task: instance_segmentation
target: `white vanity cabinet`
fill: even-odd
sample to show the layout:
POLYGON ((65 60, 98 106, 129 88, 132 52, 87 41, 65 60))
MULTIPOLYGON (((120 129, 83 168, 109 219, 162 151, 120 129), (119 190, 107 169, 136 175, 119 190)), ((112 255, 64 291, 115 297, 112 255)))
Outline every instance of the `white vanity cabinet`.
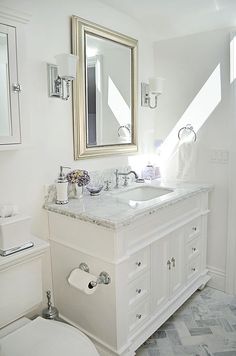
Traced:
POLYGON ((74 215, 69 216, 68 207, 66 214, 62 215, 55 211, 56 207, 48 208, 52 257, 52 261, 55 301, 63 318, 88 334, 92 339, 102 356, 133 356, 138 347, 154 332, 199 288, 203 287, 209 279, 206 268, 206 251, 208 200, 208 190, 201 190, 159 207, 147 210, 145 214, 134 216, 131 220, 116 228, 112 226, 102 226, 103 222, 97 220, 83 221, 74 215), (99 286, 94 294, 86 295, 77 289, 70 286, 67 280, 71 270, 78 267, 81 262, 86 262, 92 274, 98 276, 101 271, 107 271, 111 277, 111 284, 99 286))

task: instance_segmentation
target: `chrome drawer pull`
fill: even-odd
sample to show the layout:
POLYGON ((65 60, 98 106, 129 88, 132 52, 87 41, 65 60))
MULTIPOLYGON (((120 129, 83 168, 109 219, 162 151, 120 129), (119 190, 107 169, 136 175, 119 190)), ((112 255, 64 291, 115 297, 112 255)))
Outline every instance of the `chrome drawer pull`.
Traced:
POLYGON ((142 290, 139 288, 140 289, 136 289, 136 293, 139 294, 140 294, 142 290))
POLYGON ((174 257, 173 258, 172 256, 171 261, 173 265, 174 268, 176 265, 176 261, 174 257))
POLYGON ((168 269, 171 270, 171 261, 169 260, 167 261, 168 269))
POLYGON ((197 231, 197 227, 195 226, 193 227, 192 228, 193 231, 197 231))
POLYGON ((137 262, 136 263, 137 267, 140 267, 142 263, 139 261, 137 262))
POLYGON ((195 248, 194 246, 192 249, 193 252, 196 252, 197 250, 196 246, 195 248))
POLYGON ((191 269, 194 273, 196 270, 196 268, 194 267, 191 269))
POLYGON ((142 314, 136 314, 136 318, 140 320, 142 316, 142 314))

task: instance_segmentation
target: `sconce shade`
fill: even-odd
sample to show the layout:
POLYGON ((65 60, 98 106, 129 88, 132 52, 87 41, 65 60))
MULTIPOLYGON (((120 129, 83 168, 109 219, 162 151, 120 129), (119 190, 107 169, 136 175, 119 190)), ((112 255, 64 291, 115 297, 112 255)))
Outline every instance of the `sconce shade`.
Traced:
POLYGON ((149 92, 153 93, 154 94, 161 94, 163 91, 164 83, 165 79, 160 77, 155 77, 157 78, 149 78, 149 92))
POLYGON ((74 55, 70 54, 61 54, 55 56, 58 67, 58 73, 61 78, 67 80, 72 80, 76 78, 76 73, 77 63, 78 57, 74 55))

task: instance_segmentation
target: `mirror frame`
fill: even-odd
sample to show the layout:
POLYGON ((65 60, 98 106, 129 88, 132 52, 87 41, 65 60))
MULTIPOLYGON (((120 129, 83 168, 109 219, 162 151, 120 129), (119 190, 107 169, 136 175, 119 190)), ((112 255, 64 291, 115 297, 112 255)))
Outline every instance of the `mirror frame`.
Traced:
POLYGON ((78 56, 79 58, 77 70, 77 78, 73 82, 73 112, 74 146, 74 156, 75 160, 83 158, 90 158, 108 155, 133 153, 137 151, 137 104, 138 80, 137 76, 138 70, 137 56, 138 50, 138 41, 132 38, 90 22, 76 16, 72 16, 72 53, 78 56), (87 135, 86 130, 87 126, 86 101, 86 95, 85 84, 86 76, 85 72, 86 66, 85 36, 87 33, 110 40, 128 47, 131 49, 131 122, 132 128, 131 143, 125 144, 117 144, 89 147, 87 147, 87 135))

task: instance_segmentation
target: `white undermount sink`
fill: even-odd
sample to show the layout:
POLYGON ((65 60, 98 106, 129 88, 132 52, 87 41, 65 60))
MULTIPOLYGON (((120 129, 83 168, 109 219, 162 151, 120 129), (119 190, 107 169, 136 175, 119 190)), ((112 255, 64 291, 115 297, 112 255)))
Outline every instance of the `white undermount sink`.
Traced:
POLYGON ((173 192, 173 190, 168 188, 151 186, 144 185, 146 186, 141 186, 132 188, 122 192, 119 192, 119 196, 118 194, 119 199, 130 201, 130 200, 138 202, 143 202, 151 200, 162 196, 173 192))

